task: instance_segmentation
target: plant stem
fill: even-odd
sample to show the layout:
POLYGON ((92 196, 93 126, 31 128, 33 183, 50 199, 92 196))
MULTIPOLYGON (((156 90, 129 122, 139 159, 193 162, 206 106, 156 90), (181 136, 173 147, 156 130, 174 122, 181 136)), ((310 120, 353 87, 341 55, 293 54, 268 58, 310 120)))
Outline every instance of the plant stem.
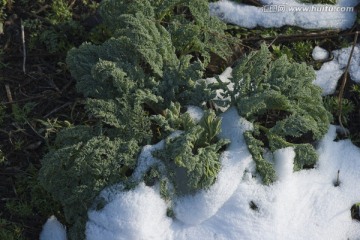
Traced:
MULTIPOLYGON (((355 34, 354 40, 350 54, 348 60, 346 68, 344 74, 344 76, 340 90, 338 98, 339 100, 339 106, 338 104, 339 111, 338 120, 340 124, 341 127, 345 130, 345 129, 342 122, 342 102, 345 86, 347 81, 348 73, 350 65, 354 50, 355 46, 357 42, 359 32, 357 31, 355 34)), ((346 135, 347 135, 346 131, 344 131, 346 135)))

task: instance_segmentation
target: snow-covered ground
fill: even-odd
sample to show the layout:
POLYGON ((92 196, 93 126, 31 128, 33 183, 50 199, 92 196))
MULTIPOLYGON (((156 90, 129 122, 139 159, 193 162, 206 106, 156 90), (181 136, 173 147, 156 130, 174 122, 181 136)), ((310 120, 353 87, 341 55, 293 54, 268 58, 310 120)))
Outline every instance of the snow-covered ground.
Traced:
POLYGON ((64 226, 59 222, 55 216, 51 216, 44 225, 43 228, 43 230, 40 235, 40 240, 66 240, 66 230, 64 226))
POLYGON ((265 7, 258 7, 236 3, 227 0, 223 0, 214 3, 210 3, 210 12, 224 21, 230 23, 238 25, 247 28, 254 28, 258 26, 269 28, 272 27, 281 27, 286 25, 297 26, 308 29, 321 29, 325 28, 342 29, 351 28, 356 20, 356 11, 352 7, 356 6, 359 2, 358 0, 338 0, 336 5, 329 5, 317 4, 313 5, 300 3, 295 0, 262 0, 260 1, 265 7))
MULTIPOLYGON (((352 47, 351 47, 341 49, 332 51, 333 59, 329 62, 325 62, 320 69, 321 70, 316 71, 316 79, 313 84, 320 86, 323 90, 323 95, 327 95, 331 94, 335 92, 338 81, 344 72, 346 68, 352 47)), ((351 80, 360 84, 360 46, 359 44, 355 46, 352 58, 351 59, 349 67, 349 74, 351 80)), ((319 55, 319 49, 314 50, 313 55, 319 55)))

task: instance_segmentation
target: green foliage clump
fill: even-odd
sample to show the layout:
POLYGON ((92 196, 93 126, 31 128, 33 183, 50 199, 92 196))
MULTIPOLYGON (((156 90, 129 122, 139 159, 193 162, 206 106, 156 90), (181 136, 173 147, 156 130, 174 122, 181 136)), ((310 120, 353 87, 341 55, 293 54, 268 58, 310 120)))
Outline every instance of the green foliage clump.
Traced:
POLYGON ((295 41, 297 42, 292 42, 287 45, 272 45, 271 47, 273 51, 273 53, 276 57, 280 57, 285 54, 288 58, 289 59, 294 60, 297 62, 308 62, 312 60, 312 58, 311 54, 314 47, 314 43, 310 41, 295 41))
POLYGON ((278 149, 291 146, 294 147, 296 155, 295 159, 294 170, 299 170, 305 167, 313 166, 316 162, 317 158, 317 154, 311 144, 320 139, 327 132, 328 126, 332 118, 329 112, 324 108, 321 96, 321 89, 311 83, 315 76, 314 70, 304 64, 300 64, 288 61, 287 57, 283 56, 276 60, 272 61, 270 51, 263 45, 261 50, 253 52, 239 61, 233 69, 233 77, 234 89, 231 93, 225 86, 225 96, 230 96, 231 101, 237 108, 240 115, 246 118, 254 123, 254 131, 245 133, 245 138, 256 163, 258 171, 261 175, 265 184, 269 184, 275 180, 276 176, 271 164, 263 158, 263 147, 269 148, 272 152, 278 149))
MULTIPOLYGON (((34 238, 37 233, 29 235, 28 229, 34 227, 34 219, 36 219, 40 216, 45 216, 56 215, 59 219, 64 220, 60 212, 61 207, 60 204, 53 199, 50 194, 43 189, 38 181, 38 170, 35 165, 30 164, 22 173, 18 173, 12 178, 13 184, 12 183, 13 190, 16 194, 16 198, 11 196, 5 203, 5 205, 0 212, 0 239, 12 240, 11 239, 17 240, 34 238)), ((5 193, 4 197, 10 196, 5 193)))
POLYGON ((155 115, 151 117, 155 124, 156 122, 158 139, 163 139, 165 138, 173 132, 177 130, 181 130, 185 131, 189 130, 196 125, 195 121, 192 119, 188 113, 181 114, 181 106, 179 102, 175 103, 171 102, 169 108, 165 110, 162 114, 155 115))
MULTIPOLYGON (((214 90, 200 81, 210 57, 210 52, 224 58, 229 54, 230 41, 224 32, 225 24, 209 15, 207 1, 203 0, 190 1, 170 0, 157 1, 151 0, 120 1, 106 0, 101 2, 100 11, 104 25, 111 34, 111 38, 98 45, 83 43, 79 48, 70 50, 67 57, 67 63, 71 73, 77 82, 76 89, 86 97, 86 110, 94 121, 94 127, 82 125, 67 129, 58 134, 53 148, 43 159, 39 178, 41 183, 63 206, 66 220, 71 226, 70 239, 83 239, 87 211, 100 191, 106 187, 118 182, 126 182, 135 167, 140 147, 146 144, 152 144, 180 129, 186 132, 175 138, 168 138, 165 150, 159 155, 164 160, 167 153, 176 158, 175 165, 169 165, 169 169, 184 169, 191 183, 187 184, 192 191, 210 186, 214 181, 220 168, 219 156, 221 147, 228 143, 224 140, 218 140, 216 136, 220 130, 220 122, 213 113, 207 113, 200 125, 196 125, 189 115, 180 113, 181 106, 191 104, 200 105, 214 97, 214 90)), ((161 176, 162 196, 166 196, 168 182, 161 176)), ((143 178, 148 182, 156 176, 156 172, 151 172, 143 178)), ((174 175, 172 181, 177 183, 174 175)))
POLYGON ((203 59, 206 64, 210 59, 210 53, 214 53, 220 57, 225 58, 229 56, 230 50, 229 40, 232 38, 224 34, 227 25, 214 17, 210 16, 208 8, 208 0, 202 0, 186 1, 178 0, 137 0, 130 3, 127 1, 118 1, 110 0, 103 3, 101 7, 105 23, 113 29, 116 35, 122 27, 123 22, 121 14, 135 14, 142 12, 146 18, 152 18, 154 22, 158 23, 167 29, 171 36, 171 41, 178 55, 183 56, 191 54, 203 59))
POLYGON ((79 228, 84 232, 87 215, 87 211, 91 206, 94 199, 100 192, 105 187, 126 179, 128 174, 135 166, 137 156, 140 150, 138 144, 135 140, 125 141, 118 137, 107 137, 105 132, 103 135, 93 128, 83 126, 79 126, 60 132, 57 137, 54 149, 49 152, 42 160, 42 167, 39 174, 39 178, 40 182, 47 191, 51 192, 54 198, 62 204, 67 222, 75 225, 70 231, 72 239, 80 239, 84 236, 79 235, 79 228))
MULTIPOLYGON (((336 119, 338 119, 340 114, 339 111, 339 98, 337 97, 332 96, 328 97, 325 97, 324 100, 324 105, 327 110, 332 113, 333 116, 336 116, 336 119)), ((347 99, 342 99, 341 104, 342 102, 342 106, 341 119, 342 123, 346 125, 348 124, 349 117, 352 112, 354 111, 355 107, 354 103, 351 101, 347 99)))
MULTIPOLYGON (((24 0, 14 2, 14 5, 20 5, 21 9, 26 9, 30 13, 24 21, 25 31, 30 35, 26 38, 29 44, 30 50, 41 49, 45 48, 48 53, 59 54, 66 52, 75 45, 77 45, 86 40, 94 38, 92 34, 97 30, 98 26, 91 26, 91 30, 86 29, 84 22, 85 22, 86 18, 94 14, 98 4, 96 1, 87 0, 70 2, 65 0, 56 0, 52 1, 46 0, 36 0, 34 1, 24 0)), ((98 39, 101 38, 99 33, 98 39)))
POLYGON ((256 168, 257 172, 261 175, 262 179, 265 184, 268 184, 276 180, 276 173, 271 163, 265 160, 263 156, 263 151, 264 143, 256 138, 251 131, 247 131, 244 133, 244 137, 248 147, 249 151, 253 157, 254 160, 256 164, 256 168))
POLYGON ((0 218, 0 239, 13 240, 25 240, 22 233, 23 231, 23 229, 12 222, 2 218, 0 218))
POLYGON ((28 121, 28 117, 31 111, 32 111, 36 104, 32 102, 28 102, 30 103, 27 103, 23 106, 22 107, 17 104, 13 104, 12 107, 12 114, 15 121, 19 124, 24 124, 28 121))
POLYGON ((215 113, 211 111, 206 111, 203 117, 197 125, 194 125, 187 130, 178 135, 170 136, 166 139, 165 148, 154 153, 154 155, 163 161, 168 169, 169 175, 168 177, 174 186, 176 195, 192 193, 199 189, 206 189, 214 183, 221 166, 219 158, 220 153, 220 149, 230 142, 224 139, 218 139, 217 135, 220 133, 220 127, 221 123, 220 119, 216 117, 215 113))
MULTIPOLYGON (((2 24, 2 20, 4 20, 6 16, 4 12, 7 7, 7 5, 10 5, 11 3, 11 1, 7 0, 0 0, 0 22, 1 26, 2 24)), ((0 34, 2 31, 2 26, 1 27, 0 25, 1 30, 0 28, 0 34)))
MULTIPOLYGON (((110 95, 106 98, 111 98, 117 89, 113 88, 113 84, 109 83, 110 79, 106 79, 100 84, 93 72, 98 70, 93 67, 98 63, 99 59, 113 63, 115 68, 125 73, 127 80, 136 83, 135 89, 146 89, 158 96, 162 96, 163 102, 158 102, 143 98, 148 108, 158 113, 159 109, 165 109, 172 100, 186 104, 199 104, 213 97, 210 90, 203 90, 206 86, 195 81, 202 77, 206 66, 209 61, 208 57, 204 57, 209 51, 222 57, 228 56, 231 41, 227 39, 224 31, 225 25, 215 18, 208 16, 208 10, 203 1, 192 1, 186 5, 183 1, 155 1, 111 1, 103 1, 100 10, 105 24, 112 34, 113 38, 98 46, 84 44, 78 49, 70 51, 68 61, 72 74, 78 81, 78 90, 88 96, 99 98, 99 94, 110 95), (175 37, 169 26, 179 17, 189 17, 181 11, 176 14, 175 9, 189 9, 195 13, 204 12, 196 18, 208 17, 198 22, 194 21, 179 22, 183 28, 186 24, 190 28, 195 28, 204 23, 207 28, 216 31, 215 37, 203 39, 199 37, 195 39, 212 49, 195 48, 190 51, 183 51, 174 41, 175 37), (227 56, 220 52, 220 49, 227 52, 227 56), (95 90, 100 92, 94 95, 95 90)), ((186 36, 179 31, 177 38, 181 38, 181 43, 186 42, 186 36)), ((201 32, 201 37, 207 33, 201 32)), ((195 45, 189 42, 189 46, 195 45)))

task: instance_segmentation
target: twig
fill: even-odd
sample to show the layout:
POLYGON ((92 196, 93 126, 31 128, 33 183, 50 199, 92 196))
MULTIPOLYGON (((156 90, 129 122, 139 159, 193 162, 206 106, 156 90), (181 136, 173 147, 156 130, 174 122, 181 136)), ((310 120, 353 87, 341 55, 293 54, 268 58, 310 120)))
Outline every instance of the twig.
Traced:
POLYGON ((43 6, 41 6, 39 10, 35 11, 35 14, 38 14, 44 11, 48 8, 52 6, 49 5, 47 4, 43 6))
POLYGON ((65 107, 66 107, 71 104, 73 103, 70 102, 66 102, 65 104, 61 105, 61 106, 54 109, 50 112, 46 114, 43 118, 47 118, 54 113, 65 107))
POLYGON ((53 96, 58 95, 57 91, 56 93, 53 93, 45 95, 41 95, 30 97, 23 99, 18 100, 10 102, 11 101, 5 102, 1 102, 1 104, 6 105, 12 104, 15 103, 19 103, 24 102, 31 101, 35 99, 43 98, 47 98, 53 96))
MULTIPOLYGON (((354 40, 350 54, 348 60, 347 65, 345 70, 343 79, 339 93, 338 99, 338 103, 339 113, 338 120, 342 128, 345 129, 342 122, 342 103, 345 86, 347 81, 349 68, 351 63, 351 61, 353 54, 357 41, 359 32, 357 31, 355 34, 354 40)), ((347 135, 347 133, 345 130, 345 134, 347 135)))
POLYGON ((276 36, 273 41, 272 40, 268 46, 267 45, 268 48, 271 47, 278 38, 278 36, 276 36))
POLYGON ((41 139, 46 140, 44 136, 42 136, 39 132, 38 134, 38 130, 37 132, 32 125, 31 125, 29 121, 26 121, 27 125, 32 129, 34 133, 40 137, 41 139))
POLYGON ((26 49, 25 38, 24 27, 22 19, 20 20, 21 24, 21 37, 23 49, 23 64, 22 69, 24 74, 26 74, 26 49))
POLYGON ((51 21, 43 17, 37 15, 37 14, 30 12, 22 12, 22 14, 32 17, 36 18, 44 22, 45 23, 52 25, 50 24, 52 24, 51 21))
POLYGON ((8 103, 12 103, 13 101, 12 95, 11 92, 10 87, 7 83, 5 86, 5 88, 8 100, 8 103))
POLYGON ((74 0, 68 5, 69 9, 72 9, 74 5, 76 2, 76 0, 74 0))
POLYGON ((257 0, 247 0, 246 2, 245 0, 245 4, 247 2, 251 4, 252 5, 259 7, 262 7, 264 5, 257 0))
POLYGON ((326 38, 337 38, 340 36, 348 36, 356 34, 352 32, 348 33, 350 32, 339 33, 341 32, 337 30, 325 30, 327 31, 305 33, 293 34, 287 35, 289 34, 280 34, 276 36, 266 37, 251 37, 243 39, 242 38, 242 42, 254 42, 262 40, 265 41, 272 41, 277 40, 274 42, 279 43, 291 41, 300 41, 305 39, 308 40, 312 40, 326 38))

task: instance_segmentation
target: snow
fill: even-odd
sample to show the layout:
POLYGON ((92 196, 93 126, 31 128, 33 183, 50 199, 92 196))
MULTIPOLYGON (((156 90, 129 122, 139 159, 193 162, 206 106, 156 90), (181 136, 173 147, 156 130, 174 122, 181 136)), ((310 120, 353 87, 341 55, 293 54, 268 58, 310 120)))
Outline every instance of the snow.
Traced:
POLYGON ((286 25, 297 26, 307 29, 322 29, 326 28, 341 29, 347 29, 352 27, 356 19, 356 13, 354 9, 350 11, 345 11, 330 9, 336 7, 353 7, 359 2, 356 0, 339 0, 336 5, 310 4, 303 4, 293 0, 262 0, 261 2, 265 7, 258 7, 242 4, 235 3, 227 0, 217 1, 219 2, 210 3, 210 10, 211 14, 217 16, 223 21, 241 26, 247 28, 254 28, 258 26, 267 28, 274 27, 278 28, 286 25))
POLYGON ((288 148, 280 149, 276 151, 275 151, 274 155, 275 161, 275 168, 277 175, 279 181, 286 181, 290 179, 293 171, 293 167, 295 154, 294 149, 290 147, 288 148))
POLYGON ((67 239, 66 234, 66 230, 63 225, 59 222, 55 216, 51 216, 47 221, 43 227, 43 229, 40 235, 40 240, 65 240, 67 239))
MULTIPOLYGON (((360 193, 358 186, 360 179, 360 150, 348 140, 334 141, 336 134, 336 126, 330 126, 329 131, 319 144, 317 150, 320 156, 318 164, 315 169, 293 172, 293 166, 294 152, 292 148, 281 149, 275 152, 274 157, 275 167, 279 180, 270 186, 264 186, 259 180, 255 172, 255 166, 245 144, 242 134, 245 130, 252 128, 251 124, 239 116, 233 107, 222 115, 222 136, 233 141, 221 157, 222 168, 215 184, 207 191, 201 191, 197 194, 178 198, 174 208, 175 220, 166 216, 167 203, 159 197, 158 186, 148 187, 142 184, 130 191, 115 193, 112 201, 99 211, 93 210, 89 211, 89 219, 86 230, 87 239, 91 240, 110 239, 162 239, 166 240, 217 239, 316 239, 360 239, 360 223, 351 219, 350 212, 350 206, 360 200, 360 193), (334 187, 338 169, 340 172, 340 187, 334 187), (259 210, 252 210, 249 205, 251 201, 257 206, 259 210)), ((147 151, 153 147, 147 145, 147 151)))
POLYGON ((325 60, 329 58, 329 54, 328 51, 318 46, 316 46, 313 50, 312 55, 313 59, 318 61, 319 60, 325 60))
POLYGON ((166 203, 161 199, 159 194, 153 189, 141 183, 140 185, 133 190, 126 192, 119 192, 115 197, 113 201, 106 205, 102 211, 89 211, 88 215, 89 219, 86 228, 86 235, 88 240, 117 239, 169 239, 170 233, 168 230, 170 228, 171 220, 170 218, 166 217, 166 203))
POLYGON ((186 111, 190 116, 193 119, 197 122, 199 122, 203 116, 204 115, 203 111, 200 107, 192 106, 187 106, 187 111, 186 111))
MULTIPOLYGON (((350 78, 354 81, 358 83, 360 83, 360 44, 359 44, 355 46, 352 58, 351 59, 349 70, 350 78)), ((348 62, 349 57, 352 47, 347 47, 349 48, 345 48, 338 50, 333 51, 335 61, 337 61, 341 68, 345 69, 348 62)))
POLYGON ((322 88, 323 92, 323 95, 329 95, 334 93, 336 89, 338 82, 344 71, 345 70, 341 69, 340 65, 334 61, 330 61, 332 62, 327 62, 323 64, 320 70, 316 71, 316 78, 313 83, 314 84, 322 88))
MULTIPOLYGON (((347 66, 352 47, 353 46, 341 49, 332 51, 333 59, 332 61, 324 63, 320 69, 316 73, 316 79, 313 83, 319 86, 323 89, 323 95, 327 95, 332 94, 335 92, 339 80, 343 74, 347 66)), ((355 46, 352 58, 350 63, 349 70, 350 79, 356 83, 360 83, 360 46, 359 44, 355 46)))

